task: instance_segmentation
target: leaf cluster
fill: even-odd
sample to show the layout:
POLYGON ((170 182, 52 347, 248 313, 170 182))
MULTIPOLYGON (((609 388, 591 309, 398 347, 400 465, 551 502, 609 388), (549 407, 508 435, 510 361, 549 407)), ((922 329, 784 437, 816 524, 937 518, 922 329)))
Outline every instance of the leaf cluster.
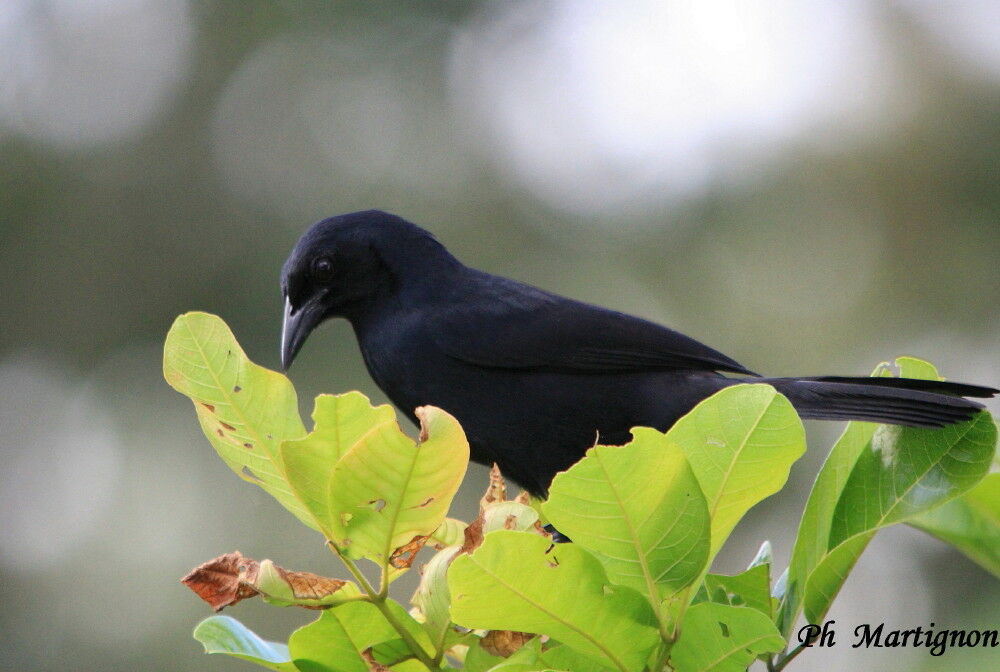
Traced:
MULTIPOLYGON (((806 445, 802 424, 788 400, 767 384, 736 384, 703 401, 665 433, 636 427, 627 446, 594 445, 579 462, 555 478, 546 502, 507 498, 501 475, 495 469, 477 518, 468 524, 445 516, 468 462, 468 443, 457 421, 440 408, 418 408, 419 440, 404 435, 390 406, 374 406, 360 393, 318 396, 308 434, 298 414, 295 391, 286 377, 251 363, 221 319, 200 312, 179 316, 168 334, 163 361, 166 380, 192 400, 205 435, 226 464, 240 477, 261 487, 306 525, 318 531, 351 577, 335 580, 230 553, 197 567, 183 581, 217 610, 256 595, 274 604, 322 610, 316 620, 292 633, 287 644, 263 641, 230 616, 210 616, 194 632, 208 652, 232 655, 275 670, 331 671, 466 669, 471 672, 740 671, 762 658, 770 670, 780 670, 803 649, 789 646, 791 631, 803 613, 809 623, 821 622, 860 554, 878 529, 905 521, 953 545, 994 574, 1000 576, 1000 483, 989 472, 996 444, 996 428, 989 414, 936 431, 851 422, 823 465, 804 510, 788 569, 774 579, 770 546, 766 541, 745 572, 731 576, 708 573, 713 559, 747 510, 781 488, 806 445), (409 569, 423 547, 433 548, 409 611, 387 597, 390 583, 409 569), (551 523, 573 543, 553 544, 540 521, 551 523), (371 584, 358 567, 360 561, 374 563, 380 578, 371 584)), ((904 357, 896 362, 902 376, 934 378, 938 373, 927 363, 904 357)))

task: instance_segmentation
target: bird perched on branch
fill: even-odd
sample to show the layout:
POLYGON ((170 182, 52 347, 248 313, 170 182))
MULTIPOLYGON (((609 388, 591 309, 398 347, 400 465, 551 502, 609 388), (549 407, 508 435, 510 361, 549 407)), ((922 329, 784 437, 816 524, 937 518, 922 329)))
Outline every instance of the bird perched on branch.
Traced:
POLYGON ((282 366, 286 371, 309 334, 324 320, 341 316, 351 322, 370 375, 392 402, 412 419, 414 408, 428 404, 443 408, 459 419, 468 437, 474 462, 498 464, 503 473, 534 494, 543 496, 555 474, 578 461, 597 438, 604 444, 627 443, 634 425, 665 430, 705 398, 727 386, 746 381, 722 374, 739 374, 771 385, 788 398, 802 418, 869 421, 921 427, 938 427, 968 419, 983 406, 962 397, 993 397, 996 389, 958 383, 895 378, 841 377, 763 378, 723 354, 676 331, 636 317, 555 295, 537 288, 465 266, 427 231, 395 215, 373 210, 336 216, 314 224, 300 239, 283 267, 281 284, 285 302, 281 349, 282 366))

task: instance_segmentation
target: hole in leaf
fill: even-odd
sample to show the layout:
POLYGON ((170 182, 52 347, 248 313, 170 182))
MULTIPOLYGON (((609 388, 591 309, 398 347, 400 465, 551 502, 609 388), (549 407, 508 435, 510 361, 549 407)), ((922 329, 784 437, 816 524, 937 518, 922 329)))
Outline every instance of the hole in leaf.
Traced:
POLYGON ((244 475, 253 480, 254 480, 259 482, 263 480, 253 472, 248 466, 244 466, 241 471, 244 475))
POLYGON ((377 512, 381 512, 384 508, 386 504, 385 500, 381 498, 376 499, 368 501, 369 506, 377 512))
POLYGON ((730 637, 729 627, 723 622, 718 622, 723 637, 728 638, 730 637))

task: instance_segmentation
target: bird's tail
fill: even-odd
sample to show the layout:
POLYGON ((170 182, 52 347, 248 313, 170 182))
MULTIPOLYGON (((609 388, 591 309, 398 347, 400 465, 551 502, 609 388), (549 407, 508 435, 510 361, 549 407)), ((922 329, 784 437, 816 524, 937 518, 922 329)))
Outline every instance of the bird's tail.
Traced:
POLYGON ((830 376, 807 378, 775 378, 761 380, 772 385, 788 398, 802 418, 841 420, 857 420, 920 427, 940 427, 966 420, 985 407, 981 404, 963 397, 989 398, 998 393, 997 389, 959 383, 902 378, 856 377, 842 377, 830 376))

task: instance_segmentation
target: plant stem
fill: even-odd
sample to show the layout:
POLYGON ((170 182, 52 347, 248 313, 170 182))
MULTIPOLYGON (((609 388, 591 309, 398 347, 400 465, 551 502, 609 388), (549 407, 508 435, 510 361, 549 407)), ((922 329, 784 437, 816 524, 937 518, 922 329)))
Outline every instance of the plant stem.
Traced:
POLYGON ((387 577, 387 568, 383 567, 380 589, 378 593, 353 561, 345 556, 335 544, 328 541, 328 545, 359 584, 368 596, 369 600, 380 612, 389 624, 393 627, 410 649, 416 659, 417 659, 433 672, 440 672, 440 661, 433 659, 397 619, 390 609, 387 603, 388 582, 387 577))
POLYGON ((673 628, 668 638, 671 642, 676 640, 679 636, 680 632, 680 626, 689 603, 694 584, 686 587, 674 597, 679 605, 677 611, 673 616, 673 628))
POLYGON ((655 672, 663 672, 667 667, 667 662, 670 651, 667 641, 663 641, 660 645, 652 670, 655 672))
POLYGON ((769 669, 773 669, 773 672, 779 672, 795 657, 804 650, 805 646, 804 644, 800 644, 789 652, 788 654, 780 657, 772 667, 769 666, 769 669))
POLYGON ((327 544, 335 555, 340 559, 342 563, 355 579, 370 598, 374 600, 378 596, 373 587, 367 579, 360 571, 353 561, 343 555, 338 547, 328 540, 327 544))
POLYGON ((440 670, 439 660, 438 663, 432 658, 396 618, 389 608, 384 597, 373 601, 375 605, 394 629, 398 632, 403 640, 411 650, 415 657, 429 669, 436 672, 440 670))

